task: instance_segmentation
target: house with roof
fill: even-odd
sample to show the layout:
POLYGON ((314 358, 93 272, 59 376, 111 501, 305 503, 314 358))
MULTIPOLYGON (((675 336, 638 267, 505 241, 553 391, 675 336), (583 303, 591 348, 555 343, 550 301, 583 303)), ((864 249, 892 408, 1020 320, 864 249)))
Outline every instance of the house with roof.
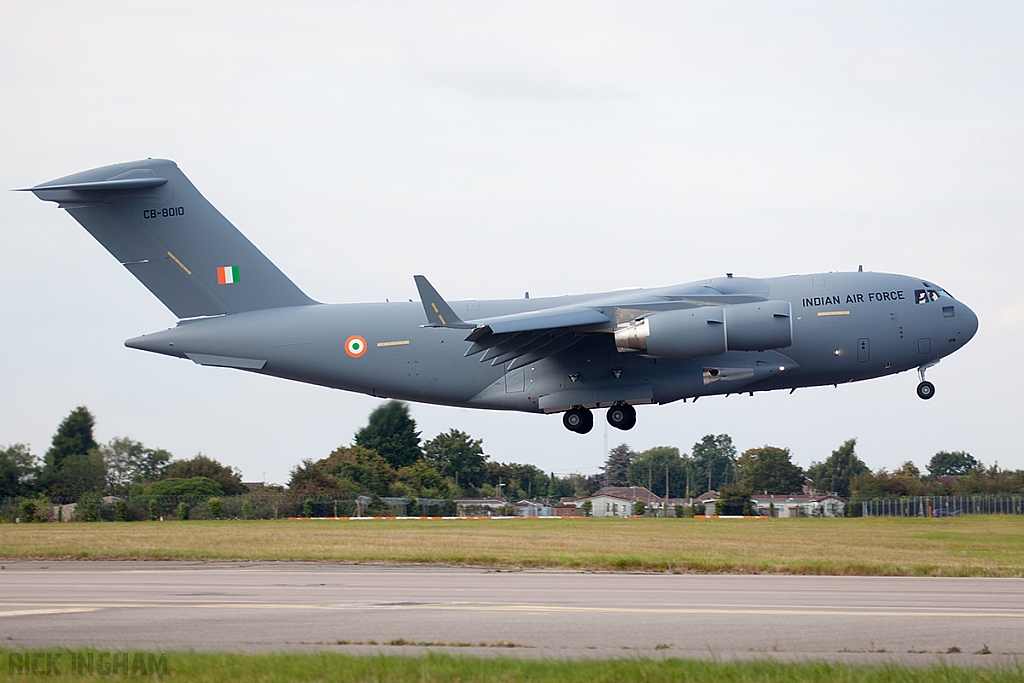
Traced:
POLYGON ((637 486, 627 486, 623 487, 604 487, 592 495, 577 501, 581 505, 583 501, 591 501, 591 515, 597 517, 632 517, 637 500, 644 502, 646 508, 659 516, 664 515, 665 500, 654 494, 645 487, 637 486))
POLYGON ((510 507, 508 502, 499 498, 459 498, 455 500, 457 508, 457 516, 464 517, 486 517, 503 516, 506 508, 510 507))
POLYGON ((802 494, 795 495, 757 495, 750 497, 756 507, 758 515, 767 516, 771 514, 776 517, 843 517, 846 503, 842 498, 833 494, 820 495, 802 494))
POLYGON ((529 500, 521 500, 513 504, 516 516, 531 517, 548 517, 554 515, 554 506, 546 502, 529 500))

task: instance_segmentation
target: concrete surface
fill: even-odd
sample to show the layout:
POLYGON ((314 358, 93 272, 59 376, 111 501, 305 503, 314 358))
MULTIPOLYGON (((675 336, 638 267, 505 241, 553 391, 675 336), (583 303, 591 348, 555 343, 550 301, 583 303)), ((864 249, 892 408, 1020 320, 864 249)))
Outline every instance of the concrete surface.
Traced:
POLYGON ((687 657, 807 659, 856 662, 1008 664, 1024 661, 1024 579, 771 576, 767 575, 683 575, 538 571, 498 572, 481 569, 303 563, 93 562, 5 562, 0 573, 0 641, 9 647, 88 646, 113 649, 183 649, 233 651, 322 650, 416 654, 431 650, 478 656, 585 657, 687 657), (414 643, 461 643, 470 645, 389 646, 398 639, 414 643))

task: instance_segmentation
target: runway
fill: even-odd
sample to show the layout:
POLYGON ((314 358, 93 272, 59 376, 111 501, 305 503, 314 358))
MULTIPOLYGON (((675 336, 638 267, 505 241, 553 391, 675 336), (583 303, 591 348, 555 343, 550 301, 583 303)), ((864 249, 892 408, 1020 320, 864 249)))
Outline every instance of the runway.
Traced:
POLYGON ((555 571, 491 571, 483 569, 291 563, 93 562, 6 562, 0 572, 0 636, 7 647, 91 646, 103 649, 255 651, 314 650, 402 653, 441 651, 470 655, 552 657, 685 657, 809 659, 868 662, 1005 664, 1024 661, 1024 579, 1011 579, 632 574, 555 571))

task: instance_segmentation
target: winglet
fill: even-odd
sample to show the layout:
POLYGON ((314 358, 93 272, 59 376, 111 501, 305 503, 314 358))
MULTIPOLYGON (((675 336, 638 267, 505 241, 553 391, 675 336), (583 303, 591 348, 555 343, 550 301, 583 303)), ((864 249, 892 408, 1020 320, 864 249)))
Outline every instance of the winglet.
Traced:
POLYGON ((429 327, 441 327, 470 329, 476 326, 466 323, 459 318, 424 276, 416 275, 414 277, 427 318, 429 327))

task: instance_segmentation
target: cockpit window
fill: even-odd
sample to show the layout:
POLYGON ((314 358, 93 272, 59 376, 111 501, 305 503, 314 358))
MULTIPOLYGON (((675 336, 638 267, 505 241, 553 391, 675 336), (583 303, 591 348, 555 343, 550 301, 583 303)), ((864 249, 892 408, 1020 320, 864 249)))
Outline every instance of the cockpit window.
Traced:
POLYGON ((915 295, 914 299, 917 304, 924 304, 944 298, 951 299, 953 298, 945 291, 940 288, 936 288, 934 289, 921 289, 915 290, 915 295))

